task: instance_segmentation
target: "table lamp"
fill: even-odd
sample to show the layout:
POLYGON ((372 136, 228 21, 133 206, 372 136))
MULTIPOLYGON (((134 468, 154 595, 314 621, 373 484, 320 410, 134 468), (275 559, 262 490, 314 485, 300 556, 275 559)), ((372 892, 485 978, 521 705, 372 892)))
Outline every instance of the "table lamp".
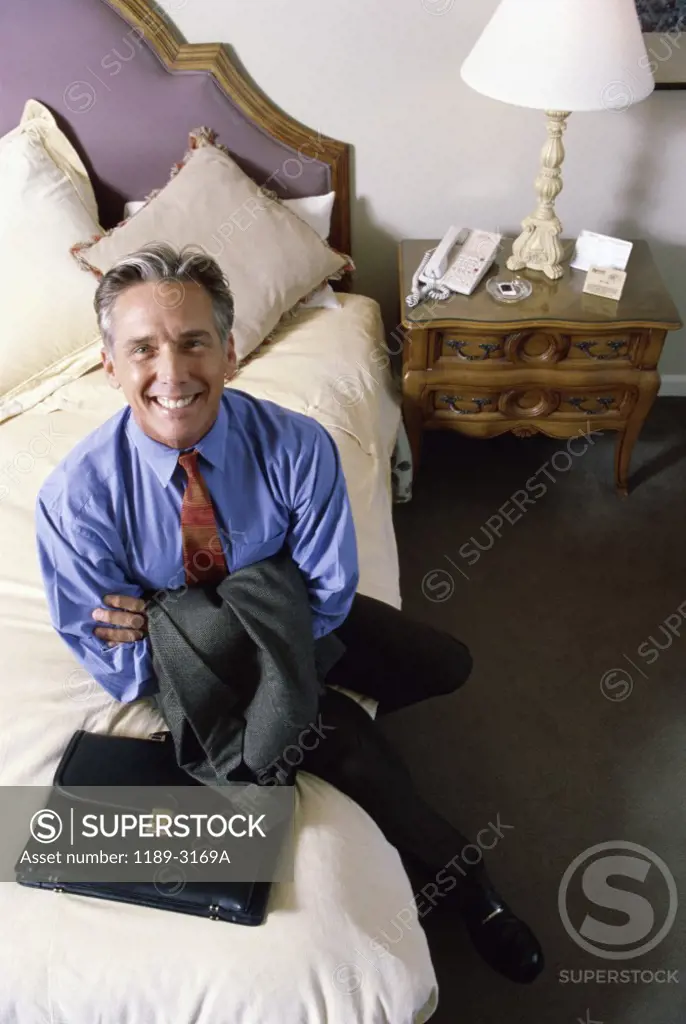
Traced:
POLYGON ((655 87, 634 0, 502 0, 461 69, 462 79, 479 93, 513 104, 546 111, 548 138, 542 154, 542 169, 535 183, 540 202, 536 211, 522 222, 523 232, 515 242, 507 266, 514 271, 526 268, 541 271, 554 280, 562 276, 563 248, 560 237, 563 228, 555 212, 555 201, 562 189, 561 169, 565 154, 562 138, 571 111, 623 110, 647 97, 655 87))

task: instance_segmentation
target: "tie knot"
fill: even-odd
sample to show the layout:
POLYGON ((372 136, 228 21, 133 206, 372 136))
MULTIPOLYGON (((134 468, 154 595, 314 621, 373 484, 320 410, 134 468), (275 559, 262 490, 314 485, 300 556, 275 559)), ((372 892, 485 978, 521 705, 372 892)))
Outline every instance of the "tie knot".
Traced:
POLYGON ((180 455, 178 461, 189 477, 197 473, 198 469, 197 463, 198 455, 197 449, 180 455))

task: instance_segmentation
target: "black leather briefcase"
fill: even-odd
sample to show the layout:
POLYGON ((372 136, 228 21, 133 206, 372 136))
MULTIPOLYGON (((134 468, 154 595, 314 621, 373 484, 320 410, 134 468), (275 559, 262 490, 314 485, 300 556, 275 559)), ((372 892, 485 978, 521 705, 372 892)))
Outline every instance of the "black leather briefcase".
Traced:
MULTIPOLYGON (((243 925, 260 925, 265 919, 271 882, 187 881, 181 888, 171 883, 168 893, 158 882, 73 882, 59 866, 28 863, 21 863, 21 857, 15 867, 16 879, 20 884, 104 899, 175 911, 243 925)), ((150 740, 95 734, 80 730, 73 735, 56 771, 50 805, 63 805, 71 787, 96 786, 176 786, 201 785, 178 766, 170 733, 160 733, 150 740)), ((41 849, 32 838, 23 850, 35 851, 41 849)), ((93 804, 93 810, 97 813, 99 805, 93 804)))

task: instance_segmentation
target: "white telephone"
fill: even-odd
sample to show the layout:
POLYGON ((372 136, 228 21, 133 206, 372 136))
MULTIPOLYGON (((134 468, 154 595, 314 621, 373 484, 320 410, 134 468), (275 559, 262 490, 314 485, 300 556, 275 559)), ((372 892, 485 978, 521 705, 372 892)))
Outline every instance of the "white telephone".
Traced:
POLYGON ((452 292, 470 296, 495 260, 502 241, 502 234, 451 226, 435 250, 427 252, 413 277, 411 294, 405 300, 410 309, 428 297, 439 301, 449 298, 452 292))

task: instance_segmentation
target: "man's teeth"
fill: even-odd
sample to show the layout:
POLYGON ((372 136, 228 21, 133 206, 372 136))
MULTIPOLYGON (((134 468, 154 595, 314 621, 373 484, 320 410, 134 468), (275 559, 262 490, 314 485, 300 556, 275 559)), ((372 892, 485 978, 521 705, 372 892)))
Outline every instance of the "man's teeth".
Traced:
POLYGON ((186 407, 193 401, 196 396, 192 395, 184 398, 175 400, 159 396, 156 397, 156 401, 165 408, 170 409, 176 409, 186 407))

